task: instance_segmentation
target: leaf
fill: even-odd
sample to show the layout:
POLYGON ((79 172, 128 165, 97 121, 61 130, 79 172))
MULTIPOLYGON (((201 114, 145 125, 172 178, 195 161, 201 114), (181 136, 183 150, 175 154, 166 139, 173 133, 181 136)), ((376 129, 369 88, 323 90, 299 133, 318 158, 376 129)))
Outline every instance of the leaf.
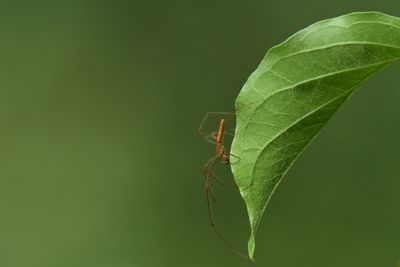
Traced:
POLYGON ((256 70, 251 75, 243 87, 236 101, 237 121, 235 136, 232 144, 231 153, 240 159, 231 165, 234 176, 247 207, 251 230, 248 251, 250 258, 254 259, 255 235, 263 213, 274 191, 292 164, 331 117, 360 84, 379 70, 400 58, 400 19, 377 12, 363 12, 350 14, 318 22, 298 32, 281 44, 270 49, 256 70))

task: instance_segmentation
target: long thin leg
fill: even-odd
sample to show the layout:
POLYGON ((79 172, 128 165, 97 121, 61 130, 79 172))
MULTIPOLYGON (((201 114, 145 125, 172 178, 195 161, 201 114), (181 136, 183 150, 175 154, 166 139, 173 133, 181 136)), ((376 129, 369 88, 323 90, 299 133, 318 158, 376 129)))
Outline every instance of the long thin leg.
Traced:
MULTIPOLYGON (((212 194, 212 189, 210 185, 211 178, 215 179, 219 183, 224 186, 233 186, 237 187, 237 185, 235 184, 226 184, 224 183, 216 177, 210 169, 214 166, 217 159, 214 159, 214 157, 208 162, 207 162, 204 175, 205 175, 205 191, 209 193, 209 198, 210 196, 214 203, 216 203, 216 199, 213 193, 212 194)), ((249 218, 247 217, 238 216, 234 215, 226 209, 222 207, 221 207, 225 212, 227 214, 235 219, 246 220, 249 218)), ((211 208, 208 204, 210 220, 212 223, 211 208)))
POLYGON ((213 168, 220 157, 219 155, 216 155, 211 158, 211 159, 205 166, 203 170, 203 172, 207 173, 209 175, 213 178, 220 184, 224 186, 238 186, 235 184, 227 184, 222 181, 218 178, 217 177, 212 171, 213 168))
POLYGON ((216 199, 214 193, 213 194, 212 190, 210 186, 208 186, 208 191, 210 196, 214 203, 216 203, 216 199))
POLYGON ((208 134, 202 131, 204 125, 209 115, 233 115, 236 113, 232 112, 207 112, 203 118, 198 130, 199 134, 204 137, 205 136, 209 135, 208 134))
POLYGON ((234 136, 235 131, 234 127, 233 129, 229 129, 224 131, 224 134, 231 136, 234 136))
POLYGON ((210 166, 214 166, 216 161, 218 160, 218 155, 215 155, 204 165, 203 170, 203 174, 205 181, 205 191, 207 192, 207 196, 209 191, 210 193, 211 198, 215 201, 215 198, 211 190, 210 188, 209 190, 209 182, 210 178, 209 174, 210 170, 210 166))
POLYGON ((252 185, 252 183, 245 185, 239 185, 236 183, 227 183, 223 182, 218 178, 217 177, 212 171, 208 170, 207 173, 208 174, 216 181, 221 185, 223 186, 238 187, 246 188, 252 185))
POLYGON ((216 181, 221 185, 224 186, 236 186, 234 187, 238 186, 236 184, 232 184, 226 183, 222 181, 218 178, 217 177, 212 171, 208 170, 207 169, 207 174, 208 174, 216 181))
POLYGON ((232 165, 233 164, 237 164, 241 159, 240 157, 235 155, 231 153, 229 153, 229 157, 230 161, 229 163, 232 165), (233 162, 232 158, 238 159, 236 160, 234 160, 233 162))
MULTIPOLYGON (((235 132, 235 129, 229 129, 224 131, 224 135, 228 135, 233 137, 235 132)), ((212 137, 210 138, 216 139, 217 137, 217 132, 212 132, 210 136, 212 137)))
POLYGON ((210 202, 210 195, 209 184, 209 180, 207 176, 206 180, 205 185, 204 191, 205 189, 205 195, 207 202, 208 213, 210 224, 213 230, 215 228, 214 225, 214 223, 212 213, 210 202))
MULTIPOLYGON (((220 207, 227 215, 235 219, 244 220, 248 220, 248 217, 239 216, 235 215, 232 215, 232 213, 230 211, 223 207, 220 207)), ((206 187, 205 191, 209 190, 208 191, 209 195, 213 201, 215 203, 216 203, 216 199, 212 191, 212 188, 210 186, 210 177, 207 177, 207 181, 206 179, 208 185, 206 187)), ((212 172, 208 172, 208 174, 212 175, 212 172)), ((209 214, 211 210, 211 207, 209 207, 209 214)), ((214 179, 216 178, 214 177, 213 177, 214 179)), ((237 184, 233 185, 236 186, 236 185, 237 184)))
POLYGON ((234 219, 242 221, 246 221, 249 220, 249 217, 245 216, 233 215, 231 210, 230 212, 230 210, 220 206, 219 209, 222 209, 227 216, 229 216, 234 219))
POLYGON ((214 226, 211 208, 210 201, 210 195, 211 193, 211 197, 214 198, 209 188, 210 183, 208 182, 210 181, 209 170, 210 166, 214 166, 217 159, 218 159, 218 155, 214 155, 204 166, 203 169, 203 173, 205 181, 205 188, 204 186, 205 195, 207 202, 208 211, 210 223, 212 228, 214 228, 214 226))
POLYGON ((203 173, 205 180, 205 195, 207 203, 208 213, 210 224, 212 229, 217 235, 220 240, 229 248, 234 252, 239 255, 245 258, 249 259, 249 257, 245 254, 241 252, 236 249, 226 241, 216 227, 214 223, 211 206, 210 201, 210 195, 212 199, 213 197, 210 188, 210 172, 211 174, 210 167, 214 167, 216 163, 220 156, 216 155, 215 155, 205 164, 203 169, 203 173))
POLYGON ((205 135, 207 136, 202 136, 206 141, 214 145, 217 145, 216 138, 212 135, 205 135))
MULTIPOLYGON (((211 226, 212 230, 216 233, 219 239, 229 248, 234 252, 239 255, 243 257, 248 259, 249 257, 245 254, 241 252, 236 249, 224 239, 222 235, 216 227, 213 219, 210 201, 209 178, 207 174, 208 173, 205 173, 205 195, 207 203, 209 219, 211 226)), ((212 163, 211 159, 208 163, 212 163)), ((205 168, 207 165, 206 163, 206 165, 205 168)))
MULTIPOLYGON (((203 173, 206 178, 206 175, 209 176, 219 183, 220 185, 225 186, 237 187, 239 186, 235 183, 226 183, 222 181, 213 173, 211 169, 214 167, 219 158, 219 155, 215 155, 206 163, 203 169, 203 173)), ((249 185, 241 186, 242 187, 246 187, 251 185, 250 183, 249 185)), ((240 157, 234 156, 238 158, 240 157)))

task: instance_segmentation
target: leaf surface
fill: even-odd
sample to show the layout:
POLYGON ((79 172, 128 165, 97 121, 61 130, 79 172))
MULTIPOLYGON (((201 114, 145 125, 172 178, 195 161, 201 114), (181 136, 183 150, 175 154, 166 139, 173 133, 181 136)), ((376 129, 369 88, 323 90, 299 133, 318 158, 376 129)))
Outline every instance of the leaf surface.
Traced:
POLYGON ((236 182, 240 188, 240 192, 246 204, 249 217, 251 232, 248 248, 249 257, 254 259, 255 235, 264 211, 274 191, 292 164, 332 116, 361 83, 386 66, 400 58, 400 19, 377 12, 360 12, 318 22, 295 34, 281 44, 270 49, 256 70, 251 75, 243 87, 236 101, 237 119, 235 136, 232 144, 231 153, 240 159, 231 166, 236 182))

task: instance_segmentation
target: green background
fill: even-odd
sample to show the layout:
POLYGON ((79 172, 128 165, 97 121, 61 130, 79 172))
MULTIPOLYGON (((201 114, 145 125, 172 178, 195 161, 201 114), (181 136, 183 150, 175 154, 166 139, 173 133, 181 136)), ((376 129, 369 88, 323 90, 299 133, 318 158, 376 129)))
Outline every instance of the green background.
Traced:
MULTIPOLYGON (((400 16, 400 1, 325 1, 64 1, 1 1, 0 13, 0 267, 86 266, 113 267, 203 266, 348 267, 394 267, 400 256, 400 181, 399 177, 400 115, 399 64, 391 66, 363 86, 329 123, 284 179, 273 198, 259 229, 255 264, 239 257, 222 244, 210 229, 203 189, 202 166, 214 152, 213 147, 197 136, 197 129, 204 113, 208 111, 231 111, 240 88, 261 60, 268 48, 315 21, 355 11, 381 11, 400 16)), ((235 247, 245 251, 248 234, 247 222, 227 214, 244 216, 245 209, 237 191, 231 188, 221 188, 215 184, 217 203, 214 211, 218 228, 235 247)), ((220 165, 215 171, 228 182, 232 179, 229 168, 220 165)), ((216 126, 210 121, 206 127, 212 129, 216 126)))

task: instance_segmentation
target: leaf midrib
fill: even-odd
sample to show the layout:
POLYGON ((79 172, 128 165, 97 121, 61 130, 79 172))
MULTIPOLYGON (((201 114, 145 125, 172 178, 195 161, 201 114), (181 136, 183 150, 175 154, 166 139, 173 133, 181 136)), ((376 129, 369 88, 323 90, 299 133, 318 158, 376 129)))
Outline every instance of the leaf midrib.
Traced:
MULTIPOLYGON (((271 48, 270 52, 271 52, 276 48, 280 47, 290 42, 296 42, 300 41, 301 42, 305 40, 309 34, 312 34, 318 31, 320 31, 330 27, 338 27, 348 29, 353 26, 359 24, 378 24, 387 26, 395 28, 400 30, 400 28, 396 25, 384 22, 364 20, 360 21, 357 21, 352 23, 347 26, 335 24, 329 24, 325 26, 323 26, 313 31, 310 29, 315 28, 326 22, 329 22, 333 19, 326 19, 313 24, 299 31, 294 35, 290 37, 280 44, 271 48), (293 40, 297 37, 301 37, 299 36, 303 37, 299 40, 293 40), (300 36, 303 34, 305 36, 300 36)), ((366 13, 379 15, 383 15, 388 16, 387 14, 384 14, 380 12, 355 12, 351 14, 348 15, 353 15, 362 13, 366 13)), ((397 18, 393 16, 389 17, 395 18, 397 18)), ((343 16, 343 18, 344 18, 348 16, 343 16)))
MULTIPOLYGON (((336 97, 327 102, 308 113, 302 116, 284 129, 276 134, 260 151, 259 154, 260 154, 272 143, 280 136, 284 133, 307 117, 319 111, 323 108, 335 101, 341 97, 355 89, 360 84, 365 80, 369 78, 369 76, 363 80, 361 81, 356 85, 345 91, 336 97)), ((255 169, 255 168, 258 164, 260 157, 257 157, 257 159, 254 164, 251 173, 251 177, 253 177, 255 169)), ((394 60, 389 60, 391 61, 384 61, 380 64, 384 65, 394 60)), ((364 68, 366 68, 370 67, 372 65, 368 64, 370 65, 365 65, 364 68)), ((251 116, 252 117, 254 113, 254 111, 251 116)), ((247 126, 249 124, 246 124, 246 128, 247 126)), ((376 65, 380 65, 378 64, 373 64, 376 65)), ((297 86, 291 88, 293 88, 293 89, 297 86)), ((334 76, 335 74, 331 75, 334 76)))
MULTIPOLYGON (((331 76, 348 72, 364 69, 370 67, 377 66, 382 64, 386 64, 399 59, 400 57, 396 57, 389 60, 383 61, 376 63, 364 65, 362 67, 350 68, 339 71, 331 72, 298 82, 289 86, 285 87, 274 92, 269 95, 264 95, 253 87, 251 88, 255 91, 265 98, 265 99, 260 102, 261 103, 260 105, 264 104, 270 97, 272 97, 277 94, 294 88, 307 83, 321 79, 331 76)), ((257 109, 258 105, 257 107, 254 109, 257 109)))
POLYGON ((275 65, 281 61, 288 58, 305 53, 313 52, 327 49, 339 46, 352 45, 367 45, 384 47, 389 48, 400 49, 400 46, 390 45, 380 43, 376 42, 361 42, 355 41, 353 42, 340 42, 329 45, 320 46, 314 48, 301 50, 288 55, 283 57, 281 57, 274 62, 272 62, 270 68, 266 71, 264 72, 266 73, 274 68, 275 65))
MULTIPOLYGON (((341 97, 352 91, 356 87, 359 85, 359 84, 350 89, 324 104, 319 107, 311 112, 308 113, 303 116, 298 120, 289 126, 278 134, 268 143, 261 149, 259 154, 260 154, 275 140, 282 134, 292 127, 299 123, 301 121, 308 116, 309 116, 315 113, 320 110, 324 107, 330 104, 341 97)), ((255 162, 252 169, 251 176, 252 177, 254 177, 255 168, 258 164, 258 163, 261 157, 257 156, 257 160, 255 162)), ((254 227, 257 228, 261 218, 261 216, 259 216, 254 223, 254 227)), ((281 179, 279 179, 279 180, 274 186, 272 190, 273 193, 277 187, 279 184, 281 179)), ((270 200, 273 194, 271 193, 268 198, 266 203, 268 203, 270 200)), ((306 147, 303 150, 299 151, 297 158, 306 147)), ((266 206, 266 204, 263 208, 263 212, 261 214, 263 213, 266 206)), ((292 165, 295 160, 293 161, 292 161, 290 165, 292 165)), ((251 178, 251 183, 253 182, 253 178, 251 178)), ((285 170, 289 170, 290 167, 285 170)), ((284 173, 280 176, 284 175, 284 173)), ((311 142, 307 143, 310 144, 311 142)))

